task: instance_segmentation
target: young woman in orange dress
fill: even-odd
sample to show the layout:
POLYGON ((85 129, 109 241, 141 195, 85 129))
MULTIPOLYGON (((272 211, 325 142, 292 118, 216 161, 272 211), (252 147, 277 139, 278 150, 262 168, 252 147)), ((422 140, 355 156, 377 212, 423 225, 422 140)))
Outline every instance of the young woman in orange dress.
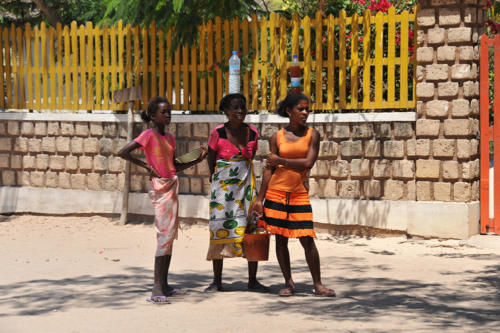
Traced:
POLYGON ((306 125, 309 112, 309 100, 304 94, 289 94, 279 105, 278 114, 289 119, 289 125, 273 135, 270 140, 270 148, 260 190, 252 209, 260 216, 259 225, 265 228, 271 233, 276 235, 276 254, 285 282, 285 287, 279 291, 279 296, 292 296, 295 292, 295 286, 292 278, 288 245, 288 238, 299 238, 301 244, 304 249, 307 263, 313 279, 315 296, 336 296, 334 290, 325 287, 321 281, 319 254, 314 241, 316 236, 313 226, 313 217, 307 188, 305 184, 306 175, 313 166, 318 157, 320 137, 318 131, 306 125))

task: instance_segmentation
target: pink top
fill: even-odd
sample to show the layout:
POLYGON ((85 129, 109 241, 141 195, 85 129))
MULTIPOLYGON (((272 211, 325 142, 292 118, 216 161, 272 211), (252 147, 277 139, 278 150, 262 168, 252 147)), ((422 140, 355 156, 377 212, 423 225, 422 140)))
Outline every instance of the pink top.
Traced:
POLYGON ((175 139, 173 135, 169 133, 167 133, 163 136, 152 129, 149 129, 142 132, 134 141, 141 145, 140 149, 144 150, 147 162, 161 178, 173 178, 176 174, 176 170, 174 165, 175 139))
POLYGON ((250 128, 250 132, 248 144, 240 152, 240 149, 231 143, 228 139, 224 125, 225 124, 221 124, 214 129, 211 133, 208 142, 208 146, 213 150, 217 152, 216 158, 218 159, 222 158, 223 159, 228 160, 235 155, 242 154, 246 159, 251 159, 258 147, 258 131, 254 126, 245 124, 242 126, 246 126, 250 128))

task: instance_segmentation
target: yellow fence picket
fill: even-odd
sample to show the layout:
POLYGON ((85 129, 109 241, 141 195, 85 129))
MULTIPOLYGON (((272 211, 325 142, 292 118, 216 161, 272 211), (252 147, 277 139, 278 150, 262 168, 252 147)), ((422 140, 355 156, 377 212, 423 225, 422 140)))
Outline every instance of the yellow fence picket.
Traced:
POLYGON ((314 18, 305 17, 301 20, 296 12, 289 20, 273 12, 268 19, 253 15, 248 19, 221 22, 220 17, 198 27, 199 37, 197 44, 190 47, 182 45, 172 53, 172 31, 165 32, 156 29, 154 24, 143 28, 124 26, 120 20, 116 26, 106 28, 94 27, 90 22, 78 27, 75 21, 69 26, 46 27, 44 23, 35 28, 27 24, 22 27, 12 26, 0 29, 0 108, 57 109, 75 110, 124 109, 127 105, 112 103, 110 91, 136 85, 142 86, 143 100, 135 106, 142 107, 155 95, 165 95, 177 110, 209 111, 218 109, 218 102, 228 89, 227 63, 233 50, 241 52, 242 68, 242 93, 248 98, 248 109, 274 109, 278 100, 283 98, 288 90, 288 68, 293 54, 299 55, 303 76, 302 85, 304 93, 312 98, 311 109, 370 109, 415 108, 416 35, 410 40, 410 29, 416 28, 416 14, 405 11, 398 15, 392 6, 386 14, 378 13, 374 16, 368 9, 361 18, 357 14, 347 18, 345 11, 341 11, 338 18, 332 16, 324 17, 319 11, 314 18), (400 35, 400 45, 396 45, 396 37, 400 35))

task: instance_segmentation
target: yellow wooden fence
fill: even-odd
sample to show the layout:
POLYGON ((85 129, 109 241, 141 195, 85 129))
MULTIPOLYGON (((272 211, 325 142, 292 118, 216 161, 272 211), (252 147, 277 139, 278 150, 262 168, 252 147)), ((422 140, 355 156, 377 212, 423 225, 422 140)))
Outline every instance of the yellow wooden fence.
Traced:
POLYGON ((227 76, 221 65, 226 64, 233 50, 240 50, 244 66, 250 69, 242 73, 242 93, 247 97, 249 110, 273 110, 278 100, 286 95, 290 80, 287 71, 293 54, 298 54, 303 72, 303 91, 312 98, 312 110, 362 109, 403 109, 415 107, 416 33, 412 40, 409 36, 415 29, 415 14, 406 12, 399 14, 391 7, 387 15, 380 13, 373 15, 368 11, 362 16, 347 17, 343 10, 338 17, 318 15, 314 18, 293 16, 291 21, 272 13, 268 19, 252 17, 248 20, 222 21, 218 19, 199 28, 200 35, 197 45, 190 48, 182 46, 170 57, 171 34, 156 29, 125 26, 121 23, 111 28, 94 27, 91 22, 79 27, 74 23, 69 26, 13 27, 0 29, 0 109, 69 110, 120 110, 127 106, 112 103, 111 91, 140 84, 143 92, 143 104, 156 95, 166 96, 177 110, 208 111, 217 110, 217 103, 227 90, 227 76))

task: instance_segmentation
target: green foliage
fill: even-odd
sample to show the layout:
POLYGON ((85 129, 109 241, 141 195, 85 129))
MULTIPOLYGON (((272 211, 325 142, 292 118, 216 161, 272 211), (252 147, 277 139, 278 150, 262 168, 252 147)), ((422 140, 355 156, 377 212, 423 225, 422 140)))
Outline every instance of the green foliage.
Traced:
POLYGON ((106 9, 104 18, 101 22, 107 22, 111 23, 121 20, 132 25, 149 26, 153 23, 160 29, 166 31, 173 27, 172 46, 170 52, 172 53, 181 45, 186 45, 191 46, 197 41, 198 33, 198 26, 218 17, 222 19, 231 19, 236 17, 245 18, 252 14, 261 10, 256 0, 222 0, 218 1, 202 0, 174 0, 170 1, 164 0, 132 0, 128 1, 112 0, 103 0, 106 4, 106 9))

